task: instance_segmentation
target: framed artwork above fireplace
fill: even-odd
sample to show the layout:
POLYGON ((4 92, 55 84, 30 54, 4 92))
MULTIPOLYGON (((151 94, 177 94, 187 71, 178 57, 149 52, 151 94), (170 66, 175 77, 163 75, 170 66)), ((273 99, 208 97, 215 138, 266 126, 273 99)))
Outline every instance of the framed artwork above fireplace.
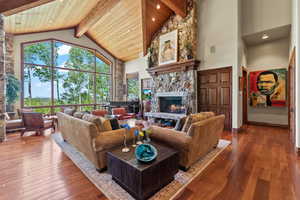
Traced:
POLYGON ((159 65, 161 65, 173 63, 177 62, 178 52, 178 30, 175 30, 173 31, 160 36, 159 43, 159 65))

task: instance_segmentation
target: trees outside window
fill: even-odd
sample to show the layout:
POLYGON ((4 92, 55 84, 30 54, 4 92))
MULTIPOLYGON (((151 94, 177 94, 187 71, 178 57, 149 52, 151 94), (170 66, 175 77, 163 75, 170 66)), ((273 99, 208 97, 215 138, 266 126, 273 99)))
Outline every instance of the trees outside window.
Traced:
POLYGON ((83 110, 87 109, 90 110, 94 107, 111 101, 112 83, 111 64, 101 59, 102 55, 95 50, 81 47, 56 40, 46 40, 48 41, 36 42, 22 45, 23 57, 23 107, 27 107, 34 108, 38 111, 47 113, 57 111, 60 106, 77 105, 83 110))
POLYGON ((138 73, 133 73, 131 74, 126 74, 127 90, 127 100, 130 101, 135 101, 139 99, 139 80, 138 73))

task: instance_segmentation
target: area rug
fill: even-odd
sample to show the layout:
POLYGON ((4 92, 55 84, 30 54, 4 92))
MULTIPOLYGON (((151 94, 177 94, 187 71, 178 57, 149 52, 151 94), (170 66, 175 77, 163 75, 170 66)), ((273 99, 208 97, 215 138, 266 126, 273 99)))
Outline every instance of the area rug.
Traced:
MULTIPOLYGON (((113 200, 134 200, 134 198, 116 183, 112 179, 111 175, 107 171, 100 173, 96 170, 93 164, 88 160, 78 151, 71 145, 63 141, 62 136, 58 133, 57 133, 52 135, 52 136, 56 143, 60 146, 62 150, 88 178, 108 199, 113 200)), ((231 142, 226 140, 221 139, 219 142, 218 147, 196 163, 186 172, 179 170, 179 172, 175 175, 175 179, 169 184, 163 188, 153 196, 149 200, 173 200, 180 196, 189 183, 199 175, 215 158, 229 146, 231 142)))

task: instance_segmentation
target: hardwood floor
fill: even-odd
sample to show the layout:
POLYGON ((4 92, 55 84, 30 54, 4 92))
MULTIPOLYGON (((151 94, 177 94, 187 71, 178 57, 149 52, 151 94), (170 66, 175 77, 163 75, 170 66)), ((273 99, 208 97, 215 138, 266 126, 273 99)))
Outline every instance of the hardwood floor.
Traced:
MULTIPOLYGON (((191 183, 179 199, 182 200, 234 200, 242 199, 245 200, 279 200, 300 199, 300 161, 294 152, 290 144, 288 130, 286 129, 253 126, 249 126, 243 133, 236 134, 229 132, 224 132, 222 137, 226 139, 232 140, 232 145, 228 148, 197 178, 191 183)), ((61 151, 59 147, 54 143, 50 137, 50 132, 43 136, 25 136, 21 139, 18 134, 9 134, 7 142, 0 144, 0 200, 18 200, 49 199, 54 200, 59 199, 82 199, 86 200, 93 199, 104 200, 106 198, 81 172, 61 151)))

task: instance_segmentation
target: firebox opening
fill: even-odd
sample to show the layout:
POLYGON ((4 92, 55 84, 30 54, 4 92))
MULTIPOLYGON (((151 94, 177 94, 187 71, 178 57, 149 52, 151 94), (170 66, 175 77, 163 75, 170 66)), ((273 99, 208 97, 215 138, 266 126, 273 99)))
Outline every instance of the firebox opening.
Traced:
POLYGON ((177 97, 171 96, 173 97, 159 97, 159 100, 160 112, 173 113, 177 113, 184 114, 186 112, 186 108, 183 104, 182 101, 182 97, 177 97))

